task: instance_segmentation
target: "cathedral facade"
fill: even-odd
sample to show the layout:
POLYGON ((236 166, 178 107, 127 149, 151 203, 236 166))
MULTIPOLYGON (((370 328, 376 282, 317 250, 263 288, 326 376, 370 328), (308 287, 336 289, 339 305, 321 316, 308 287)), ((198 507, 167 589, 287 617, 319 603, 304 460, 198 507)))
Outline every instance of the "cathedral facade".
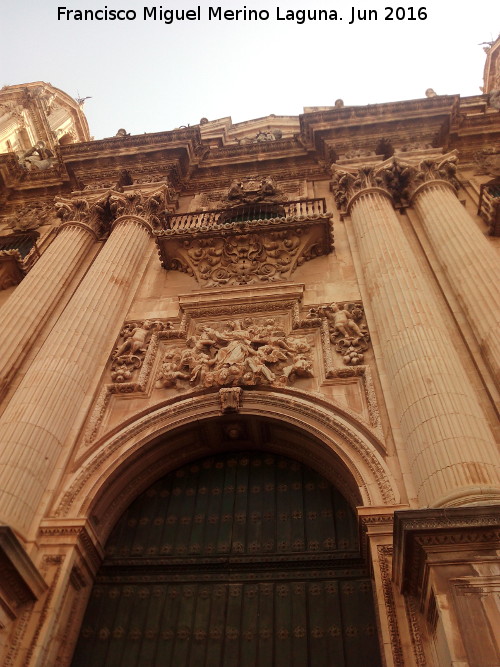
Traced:
POLYGON ((41 81, 0 90, 0 564, 0 665, 169 665, 460 666, 491 667, 500 663, 500 460, 498 451, 500 275, 500 43, 488 49, 483 94, 467 98, 428 91, 423 99, 371 105, 306 108, 300 117, 272 116, 235 124, 228 117, 170 131, 133 136, 121 128, 114 137, 91 141, 82 102, 41 81))

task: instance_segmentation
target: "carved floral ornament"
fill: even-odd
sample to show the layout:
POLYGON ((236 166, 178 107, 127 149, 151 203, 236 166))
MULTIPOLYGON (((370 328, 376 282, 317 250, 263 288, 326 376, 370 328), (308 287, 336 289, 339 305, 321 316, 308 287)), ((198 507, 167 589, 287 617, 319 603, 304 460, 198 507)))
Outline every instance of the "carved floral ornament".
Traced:
POLYGON ((364 190, 383 189, 393 198, 395 204, 399 206, 408 206, 413 195, 420 186, 435 181, 444 181, 448 183, 456 190, 461 186, 456 176, 457 170, 457 158, 455 153, 451 153, 438 159, 426 159, 417 164, 413 164, 396 158, 392 158, 380 164, 363 166, 352 170, 339 169, 336 165, 332 165, 333 180, 332 188, 338 209, 346 212, 354 196, 364 190))
POLYGON ((282 230, 283 225, 278 222, 273 229, 268 221, 264 221, 267 230, 259 231, 264 225, 240 224, 237 228, 243 233, 234 233, 226 237, 216 235, 205 238, 186 238, 182 240, 166 240, 163 246, 169 258, 165 265, 167 269, 181 271, 195 277, 202 287, 230 285, 242 285, 287 280, 295 269, 306 261, 322 255, 328 251, 326 246, 323 232, 321 228, 310 229, 297 225, 282 230))

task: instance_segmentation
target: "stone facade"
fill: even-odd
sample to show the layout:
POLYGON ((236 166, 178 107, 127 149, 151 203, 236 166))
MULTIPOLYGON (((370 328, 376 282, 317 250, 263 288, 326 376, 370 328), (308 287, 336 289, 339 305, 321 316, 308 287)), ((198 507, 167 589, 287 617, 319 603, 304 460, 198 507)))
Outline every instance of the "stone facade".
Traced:
POLYGON ((80 104, 46 83, 4 87, 0 92, 0 380, 0 562, 5 575, 0 583, 0 662, 4 665, 69 665, 89 596, 113 528, 130 503, 162 476, 212 453, 252 447, 296 459, 322 474, 357 511, 364 557, 371 565, 383 665, 457 665, 483 667, 500 664, 498 636, 500 575, 498 414, 500 382, 500 269, 498 250, 500 199, 500 129, 497 42, 488 49, 484 94, 473 97, 442 96, 362 107, 331 106, 292 117, 271 116, 235 125, 228 117, 173 131, 91 141, 80 104))

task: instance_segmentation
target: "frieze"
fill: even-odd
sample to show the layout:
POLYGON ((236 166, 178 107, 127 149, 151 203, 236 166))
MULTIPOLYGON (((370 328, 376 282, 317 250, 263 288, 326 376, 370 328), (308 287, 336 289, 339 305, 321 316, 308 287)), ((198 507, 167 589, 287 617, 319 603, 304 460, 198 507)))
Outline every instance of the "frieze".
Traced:
MULTIPOLYGON (((209 191, 220 190, 228 187, 233 179, 241 177, 240 173, 235 174, 235 170, 230 173, 221 170, 217 168, 208 168, 192 173, 185 187, 190 191, 202 192, 209 191)), ((311 180, 328 178, 328 170, 323 165, 316 165, 312 167, 309 164, 302 167, 298 167, 294 170, 286 169, 288 170, 273 169, 273 177, 281 182, 285 180, 291 181, 296 180, 311 180)))
MULTIPOLYGON (((149 164, 146 160, 139 165, 133 165, 129 167, 128 171, 133 184, 162 183, 166 183, 169 187, 169 198, 173 201, 177 198, 176 189, 180 189, 181 181, 181 176, 178 164, 170 161, 155 161, 149 164)), ((110 189, 116 188, 117 184, 120 179, 120 172, 124 171, 119 165, 114 168, 94 170, 84 169, 75 169, 75 176, 80 183, 80 187, 83 191, 96 190, 105 188, 110 189)))
POLYGON ((258 153, 276 153, 288 150, 293 150, 302 149, 302 145, 293 138, 285 138, 277 137, 270 139, 259 140, 258 137, 262 137, 262 132, 252 139, 242 139, 240 144, 229 145, 219 148, 211 149, 207 156, 208 159, 213 160, 238 156, 246 156, 251 157, 258 153))
MULTIPOLYGON (((155 146, 161 146, 165 144, 174 144, 180 142, 192 142, 195 148, 200 142, 200 137, 198 128, 194 128, 181 129, 168 132, 152 133, 131 136, 127 137, 127 148, 134 148, 139 149, 142 147, 155 146)), ((93 153, 102 153, 108 151, 114 151, 123 149, 123 137, 112 137, 106 139, 66 145, 60 147, 61 156, 64 160, 93 153)))

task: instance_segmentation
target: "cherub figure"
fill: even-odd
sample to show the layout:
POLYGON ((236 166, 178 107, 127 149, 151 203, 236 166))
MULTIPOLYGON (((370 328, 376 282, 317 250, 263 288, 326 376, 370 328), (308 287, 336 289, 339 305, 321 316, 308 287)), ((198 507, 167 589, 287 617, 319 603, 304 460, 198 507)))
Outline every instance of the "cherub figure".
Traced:
POLYGON ((178 380, 186 380, 190 379, 190 375, 181 371, 180 369, 181 365, 181 356, 178 349, 168 350, 164 357, 158 378, 157 385, 159 387, 171 387, 176 385, 178 380))
POLYGON ((335 302, 325 309, 326 313, 328 319, 333 322, 333 326, 334 330, 339 331, 345 338, 350 339, 362 337, 363 333, 355 322, 350 311, 345 308, 341 308, 335 302))
POLYGON ((127 352, 130 355, 145 351, 147 339, 154 329, 158 327, 159 323, 146 320, 143 324, 131 328, 131 326, 126 327, 122 335, 123 335, 125 339, 123 343, 118 347, 113 356, 115 359, 127 352))

